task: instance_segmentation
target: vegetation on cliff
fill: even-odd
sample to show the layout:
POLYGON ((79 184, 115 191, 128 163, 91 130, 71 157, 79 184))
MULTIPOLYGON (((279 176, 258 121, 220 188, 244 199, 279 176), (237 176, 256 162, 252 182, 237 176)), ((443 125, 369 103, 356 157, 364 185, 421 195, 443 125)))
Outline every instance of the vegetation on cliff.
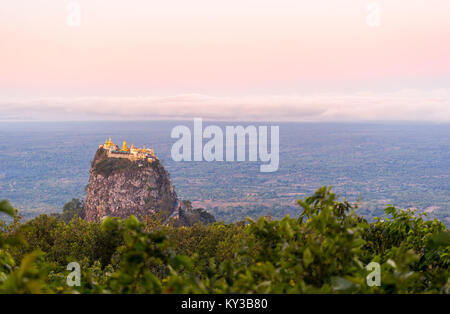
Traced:
POLYGON ((99 149, 96 153, 94 160, 92 163, 92 169, 93 171, 106 177, 116 172, 135 171, 142 167, 149 167, 156 168, 160 167, 160 162, 157 160, 150 162, 146 160, 142 160, 134 161, 124 158, 107 158, 105 149, 99 149))
POLYGON ((84 221, 76 217, 68 223, 45 215, 22 224, 16 212, 7 201, 0 202, 0 211, 14 217, 14 223, 0 225, 0 292, 7 293, 201 293, 441 293, 450 293, 450 235, 448 229, 439 220, 428 220, 412 211, 389 207, 384 210, 388 217, 369 222, 355 214, 355 207, 345 201, 339 201, 329 188, 323 187, 310 197, 297 202, 302 208, 297 219, 287 216, 279 221, 261 217, 256 221, 249 219, 247 223, 196 225, 189 227, 178 227, 168 224, 161 224, 156 218, 140 221, 133 216, 127 219, 107 218, 101 223, 84 221), (67 266, 68 262, 78 262, 81 266, 81 286, 66 286, 67 266), (368 272, 364 266, 376 261, 381 267, 381 285, 369 287, 366 282, 368 272))

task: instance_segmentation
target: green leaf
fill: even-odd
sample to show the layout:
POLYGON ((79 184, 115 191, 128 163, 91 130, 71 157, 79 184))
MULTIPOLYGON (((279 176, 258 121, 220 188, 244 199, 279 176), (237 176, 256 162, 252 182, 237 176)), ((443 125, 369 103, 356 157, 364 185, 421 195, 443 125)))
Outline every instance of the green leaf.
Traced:
POLYGON ((306 268, 307 267, 312 263, 314 259, 314 258, 309 248, 306 248, 303 252, 303 262, 306 268))
POLYGON ((119 224, 118 218, 106 217, 102 220, 101 227, 102 231, 110 231, 115 229, 118 228, 119 224))
POLYGON ((139 225, 140 223, 137 217, 133 215, 131 215, 125 222, 126 227, 130 229, 136 229, 139 225))
POLYGON ((14 217, 15 215, 15 211, 14 209, 9 202, 10 201, 5 200, 1 200, 0 203, 0 212, 6 213, 8 215, 14 217))
POLYGON ((170 263, 174 268, 178 270, 183 266, 188 269, 190 269, 193 265, 192 261, 188 256, 184 255, 179 255, 172 257, 170 263))

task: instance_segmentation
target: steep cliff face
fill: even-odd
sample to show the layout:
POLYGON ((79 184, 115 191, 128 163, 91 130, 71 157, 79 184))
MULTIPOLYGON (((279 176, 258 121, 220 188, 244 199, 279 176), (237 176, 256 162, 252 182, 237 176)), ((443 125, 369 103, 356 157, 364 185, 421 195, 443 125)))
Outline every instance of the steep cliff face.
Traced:
POLYGON ((156 213, 160 213, 167 217, 173 214, 178 208, 178 202, 176 194, 173 187, 170 182, 169 175, 158 161, 151 163, 146 160, 140 160, 134 161, 122 158, 108 158, 105 150, 100 148, 97 151, 90 170, 90 177, 84 211, 84 216, 87 221, 100 221, 104 216, 108 216, 125 218, 131 215, 142 217, 156 213))

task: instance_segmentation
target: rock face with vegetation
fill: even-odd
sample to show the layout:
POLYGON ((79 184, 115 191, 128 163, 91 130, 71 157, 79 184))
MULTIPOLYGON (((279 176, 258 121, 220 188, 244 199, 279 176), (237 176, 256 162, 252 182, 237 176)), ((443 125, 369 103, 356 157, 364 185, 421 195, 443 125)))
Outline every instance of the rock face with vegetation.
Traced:
POLYGON ((106 216, 125 218, 131 215, 139 217, 143 217, 158 213, 164 217, 170 216, 178 207, 178 199, 169 178, 169 174, 159 162, 158 160, 151 163, 146 160, 141 160, 133 161, 123 158, 108 158, 105 149, 98 149, 92 162, 86 200, 83 213, 84 218, 88 221, 99 221, 106 216))
POLYGON ((171 218, 174 218, 174 226, 192 226, 199 222, 203 224, 208 224, 213 223, 216 221, 214 216, 206 211, 205 209, 201 208, 193 208, 191 201, 183 200, 180 204, 176 211, 171 215, 171 218))

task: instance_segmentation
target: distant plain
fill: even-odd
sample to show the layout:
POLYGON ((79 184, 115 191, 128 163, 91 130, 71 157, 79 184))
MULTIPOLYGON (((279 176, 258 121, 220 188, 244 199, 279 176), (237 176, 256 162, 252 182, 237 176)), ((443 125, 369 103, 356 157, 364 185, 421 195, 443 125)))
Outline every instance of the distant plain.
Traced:
MULTIPOLYGON (((59 212, 64 204, 74 198, 83 199, 89 176, 90 163, 98 146, 109 136, 120 145, 125 138, 130 145, 153 147, 169 173, 178 195, 182 199, 191 200, 195 206, 205 208, 214 214, 218 220, 229 222, 266 215, 279 218, 287 214, 294 216, 299 214, 299 209, 294 200, 310 195, 320 186, 331 184, 339 195, 353 202, 360 201, 358 212, 368 218, 382 215, 382 210, 388 203, 403 208, 416 208, 450 225, 450 124, 377 122, 373 123, 272 123, 280 126, 280 160, 279 171, 272 173, 259 173, 259 162, 174 162, 170 155, 171 147, 175 140, 169 137, 173 127, 180 124, 192 127, 191 121, 84 122, 0 122, 0 199, 8 199, 27 219, 42 213, 59 212)), ((211 124, 225 126, 231 123, 204 121, 204 126, 211 124)), ((253 122, 241 122, 230 124, 248 126, 253 122)))

